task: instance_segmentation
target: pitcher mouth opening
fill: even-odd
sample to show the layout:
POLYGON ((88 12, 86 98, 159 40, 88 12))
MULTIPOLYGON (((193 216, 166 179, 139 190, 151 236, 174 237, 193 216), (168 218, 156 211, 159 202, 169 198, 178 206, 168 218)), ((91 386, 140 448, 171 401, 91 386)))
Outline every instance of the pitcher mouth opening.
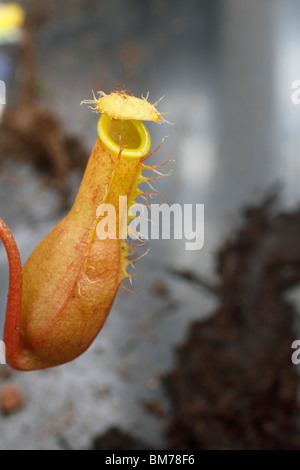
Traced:
POLYGON ((116 154, 118 154, 120 150, 120 143, 122 148, 122 156, 130 158, 141 158, 149 153, 151 145, 151 140, 150 135, 146 127, 142 121, 132 120, 125 120, 115 119, 103 114, 99 119, 97 128, 99 137, 102 142, 108 150, 116 154))

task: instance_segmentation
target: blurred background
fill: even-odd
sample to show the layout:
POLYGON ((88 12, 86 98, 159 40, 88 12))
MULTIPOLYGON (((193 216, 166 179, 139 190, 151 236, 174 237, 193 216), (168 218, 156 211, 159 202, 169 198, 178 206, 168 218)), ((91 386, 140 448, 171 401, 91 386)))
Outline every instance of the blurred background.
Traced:
MULTIPOLYGON (((300 335, 297 324, 299 252, 300 107, 291 101, 293 81, 300 80, 300 0, 109 0, 54 0, 50 2, 19 1, 26 17, 14 31, 3 30, 0 36, 0 79, 6 82, 7 104, 1 106, 0 152, 0 216, 14 233, 24 263, 36 245, 70 208, 95 141, 97 116, 80 101, 92 98, 92 90, 109 93, 121 82, 137 96, 149 92, 151 103, 166 95, 158 107, 172 124, 149 125, 154 149, 167 134, 168 138, 150 161, 157 164, 173 159, 174 174, 157 182, 157 203, 205 204, 205 243, 202 251, 185 251, 185 240, 149 240, 149 254, 136 264, 135 294, 120 291, 104 328, 87 352, 70 364, 43 371, 20 373, 0 365, 0 386, 2 413, 0 417, 0 449, 127 449, 142 446, 150 448, 299 448, 298 373, 291 360, 291 343, 300 335)), ((0 247, 0 297, 3 329, 8 273, 5 251, 0 247)))

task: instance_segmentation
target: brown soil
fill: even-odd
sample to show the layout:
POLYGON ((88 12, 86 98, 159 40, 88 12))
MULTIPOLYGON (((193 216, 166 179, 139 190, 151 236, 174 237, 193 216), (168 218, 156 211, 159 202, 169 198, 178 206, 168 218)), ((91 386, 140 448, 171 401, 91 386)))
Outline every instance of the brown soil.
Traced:
POLYGON ((0 404, 2 413, 7 414, 15 412, 20 409, 24 402, 24 398, 21 390, 18 385, 11 383, 2 386, 0 392, 0 404))
POLYGON ((94 439, 92 450, 139 450, 150 449, 147 445, 141 441, 139 441, 134 437, 127 433, 120 430, 116 428, 112 428, 104 434, 94 439))

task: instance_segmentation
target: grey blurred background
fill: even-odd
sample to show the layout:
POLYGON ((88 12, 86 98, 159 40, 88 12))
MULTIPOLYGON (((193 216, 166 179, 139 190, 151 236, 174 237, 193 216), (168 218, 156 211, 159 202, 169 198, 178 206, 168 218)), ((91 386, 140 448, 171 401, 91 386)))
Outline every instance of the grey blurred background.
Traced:
MULTIPOLYGON (((50 370, 26 373, 13 372, 10 379, 20 387, 26 403, 18 412, 7 417, 0 416, 0 449, 32 449, 89 448, 92 437, 114 424, 157 446, 165 443, 161 420, 146 410, 142 403, 159 399, 167 410, 169 405, 159 378, 174 365, 174 349, 184 338, 188 326, 192 320, 207 317, 217 304, 215 297, 170 275, 169 268, 186 268, 214 280, 216 249, 238 228, 241 210, 246 204, 259 202, 276 183, 280 185, 280 205, 285 208, 298 206, 300 191, 299 179, 300 107, 291 102, 292 82, 300 78, 300 0, 147 0, 105 1, 81 0, 60 2, 55 0, 47 7, 50 13, 49 19, 36 34, 41 95, 40 100, 58 114, 67 130, 79 136, 90 152, 95 141, 97 116, 79 102, 92 96, 92 90, 110 92, 121 81, 138 96, 149 91, 152 102, 165 95, 158 108, 169 113, 167 117, 174 125, 149 125, 154 148, 165 135, 169 136, 162 148, 150 161, 160 164, 169 159, 175 159, 174 175, 157 182, 157 191, 166 193, 154 202, 205 204, 205 245, 201 251, 185 251, 184 240, 149 240, 149 254, 135 265, 139 275, 134 280, 135 295, 120 291, 103 330, 88 351, 74 362, 50 370), (163 296, 158 286, 165 288, 163 296)), ((15 234, 24 263, 36 245, 63 215, 59 211, 59 194, 52 188, 42 184, 39 173, 27 163, 4 160, 0 175, 0 215, 15 234)), ((8 274, 4 251, 1 247, 0 270, 1 276, 0 295, 3 324, 8 274)), ((68 183, 74 197, 82 175, 80 171, 70 173, 68 183)))

